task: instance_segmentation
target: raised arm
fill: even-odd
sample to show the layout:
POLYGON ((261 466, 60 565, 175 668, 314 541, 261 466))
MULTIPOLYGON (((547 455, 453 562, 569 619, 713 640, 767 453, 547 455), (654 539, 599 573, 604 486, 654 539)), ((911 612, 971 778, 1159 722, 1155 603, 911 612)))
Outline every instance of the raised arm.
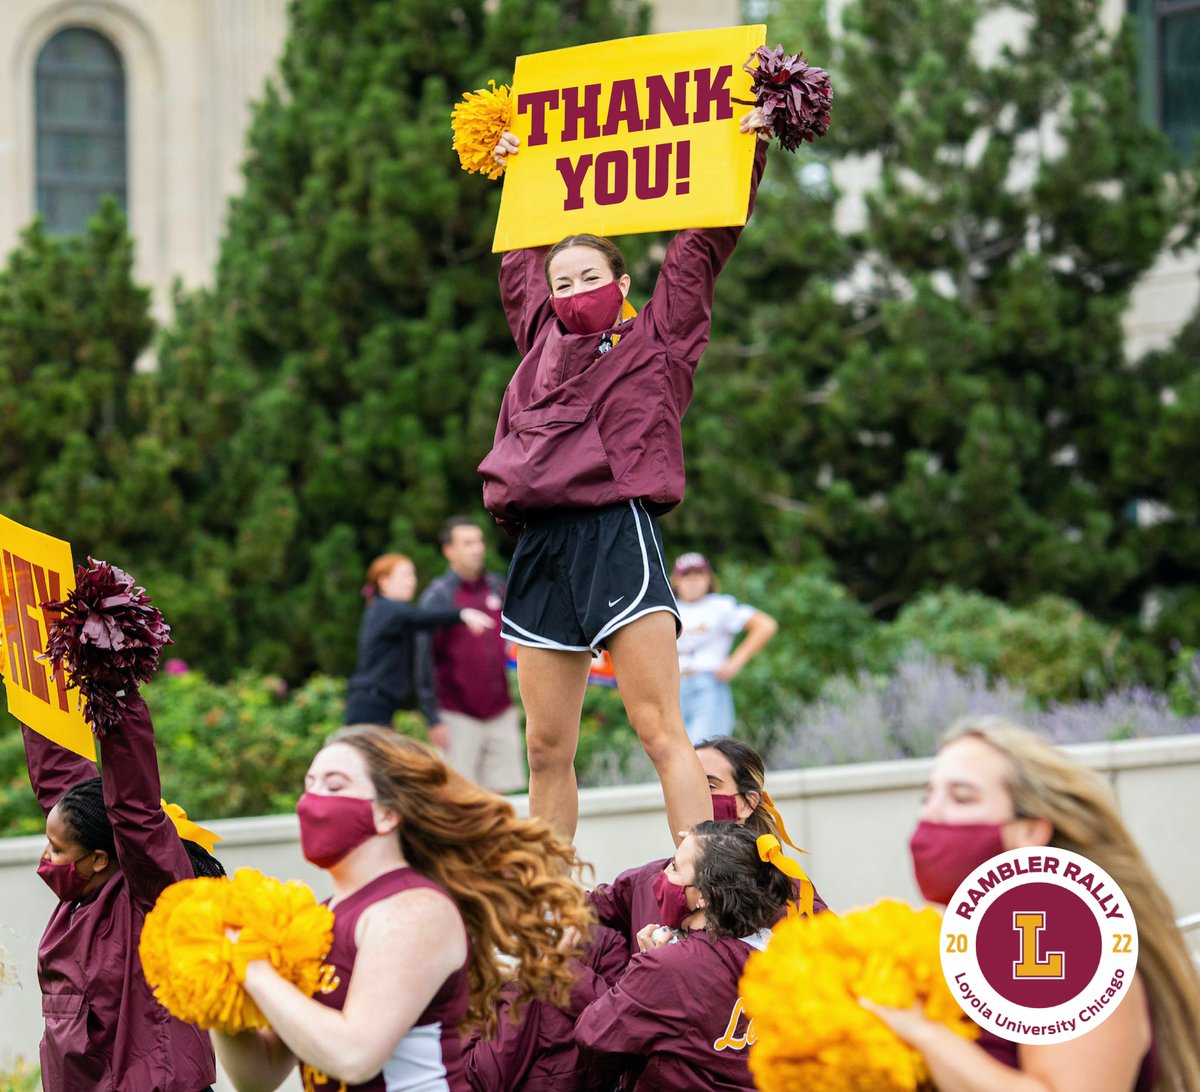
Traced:
MULTIPOLYGON (((668 246, 652 297, 642 311, 641 320, 651 324, 659 340, 666 344, 673 360, 694 369, 709 341, 713 299, 716 280, 733 252, 743 230, 741 225, 714 228, 690 229, 677 233, 668 246)), ((747 220, 753 211, 758 186, 765 168, 767 143, 756 139, 747 220)))
POLYGON ((161 787, 151 716, 143 698, 136 693, 129 697, 121 722, 99 738, 105 804, 112 830, 118 859, 134 902, 144 910, 149 910, 165 888, 176 881, 193 877, 193 872, 186 851, 172 822, 161 807, 161 787))
POLYGON ((30 782, 43 813, 47 814, 67 790, 97 776, 99 771, 93 762, 55 743, 22 723, 21 727, 30 782))
POLYGON ((519 352, 524 357, 531 348, 539 330, 553 315, 544 269, 547 247, 508 251, 502 259, 499 280, 500 293, 506 316, 519 352))

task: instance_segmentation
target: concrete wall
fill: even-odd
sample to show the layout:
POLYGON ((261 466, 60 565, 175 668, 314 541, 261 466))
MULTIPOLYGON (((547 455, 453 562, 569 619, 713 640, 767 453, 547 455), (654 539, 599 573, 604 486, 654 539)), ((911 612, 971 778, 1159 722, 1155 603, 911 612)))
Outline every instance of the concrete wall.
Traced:
MULTIPOLYGON (((804 863, 832 908, 842 911, 889 895, 919 903, 908 865, 907 841, 930 764, 928 759, 773 773, 767 783, 794 840, 810 852, 804 863)), ((1193 833, 1200 827, 1200 736, 1069 747, 1079 761, 1103 771, 1112 781, 1125 819, 1181 915, 1200 911, 1200 870, 1196 870, 1193 833)), ((36 943, 53 907, 53 897, 34 871, 44 842, 40 837, 0 840, 0 888, 4 893, 0 941, 8 951, 18 982, 0 990, 0 1068, 13 1056, 35 1057, 41 1031, 36 966, 36 943)), ((621 870, 670 853, 670 844, 658 785, 643 785, 582 791, 578 840, 579 855, 594 865, 596 880, 610 880, 621 870)), ((302 860, 294 816, 218 821, 210 825, 226 839, 218 848, 228 869, 251 865, 277 877, 301 879, 324 898, 329 893, 325 875, 302 860)))

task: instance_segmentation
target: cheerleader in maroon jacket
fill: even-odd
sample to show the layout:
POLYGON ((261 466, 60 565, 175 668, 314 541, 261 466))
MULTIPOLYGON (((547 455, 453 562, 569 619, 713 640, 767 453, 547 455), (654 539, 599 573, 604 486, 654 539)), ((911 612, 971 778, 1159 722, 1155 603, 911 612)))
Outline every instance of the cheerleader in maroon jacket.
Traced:
MULTIPOLYGON (((621 977, 630 961, 630 947, 621 933, 596 924, 590 929, 585 950, 574 970, 576 977, 567 1006, 561 1008, 538 998, 521 1007, 518 1019, 513 1016, 514 987, 506 987, 497 1006, 497 1030, 493 1036, 485 1038, 478 1029, 471 1034, 466 1044, 467 1078, 474 1092, 610 1092, 611 1077, 582 1057, 574 1036, 574 1023, 582 1011, 621 977)), ((573 947, 574 936, 565 938, 565 943, 573 947)))
POLYGON ((693 1092, 697 1090, 753 1090, 746 1049, 753 1036, 739 996, 739 980, 751 951, 765 949, 773 925, 785 915, 794 893, 792 878, 770 861, 778 859, 778 840, 729 821, 699 823, 681 843, 656 888, 660 922, 678 921, 678 931, 650 923, 637 935, 640 949, 619 981, 585 1009, 575 1025, 578 1046, 624 1071, 621 1086, 624 1092, 693 1092))
MULTIPOLYGON (((739 822, 757 834, 772 834, 793 847, 781 817, 765 788, 765 765, 760 755, 743 741, 725 735, 700 741, 695 749, 706 775, 716 819, 739 822)), ((653 887, 670 859, 657 859, 621 873, 611 884, 599 884, 588 895, 601 923, 626 935, 633 951, 637 951, 637 935, 647 924, 661 922, 653 887)), ((819 913, 827 908, 820 896, 814 894, 815 909, 819 913)))

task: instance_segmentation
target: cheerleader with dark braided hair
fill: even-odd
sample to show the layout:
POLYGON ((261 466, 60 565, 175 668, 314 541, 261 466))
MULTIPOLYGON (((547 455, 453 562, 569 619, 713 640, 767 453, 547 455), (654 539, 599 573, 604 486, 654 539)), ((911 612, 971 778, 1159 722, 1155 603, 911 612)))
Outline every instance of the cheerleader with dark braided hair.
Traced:
POLYGON ((174 805, 163 806, 152 723, 145 701, 135 692, 126 698, 119 723, 98 738, 103 777, 92 763, 22 725, 31 785, 46 815, 46 846, 37 870, 59 900, 38 947, 38 972, 45 1025, 40 1054, 43 1087, 47 1090, 138 1092, 201 1092, 215 1080, 214 1052, 205 1033, 170 1016, 157 1002, 144 978, 137 952, 143 920, 164 888, 185 877, 224 875, 220 862, 197 842, 215 840, 174 805))

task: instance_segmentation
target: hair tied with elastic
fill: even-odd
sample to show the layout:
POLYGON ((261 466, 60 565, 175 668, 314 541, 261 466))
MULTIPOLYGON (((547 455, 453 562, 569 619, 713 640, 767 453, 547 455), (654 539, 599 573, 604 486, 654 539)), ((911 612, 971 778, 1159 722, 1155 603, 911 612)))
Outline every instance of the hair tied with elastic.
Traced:
POLYGON ((365 583, 361 589, 361 594, 363 598, 369 600, 375 597, 377 593, 377 589, 374 583, 365 583))
POLYGON ((789 906, 788 917, 795 917, 797 913, 812 917, 814 913, 814 887, 799 863, 784 855, 780 841, 774 834, 763 834, 757 838, 756 843, 759 856, 764 863, 769 863, 787 876, 797 881, 799 885, 799 894, 795 904, 789 906))
POLYGON ((163 810, 174 826, 181 840, 196 843, 212 856, 215 844, 224 838, 190 820, 182 807, 174 803, 169 803, 164 799, 159 799, 163 810))

